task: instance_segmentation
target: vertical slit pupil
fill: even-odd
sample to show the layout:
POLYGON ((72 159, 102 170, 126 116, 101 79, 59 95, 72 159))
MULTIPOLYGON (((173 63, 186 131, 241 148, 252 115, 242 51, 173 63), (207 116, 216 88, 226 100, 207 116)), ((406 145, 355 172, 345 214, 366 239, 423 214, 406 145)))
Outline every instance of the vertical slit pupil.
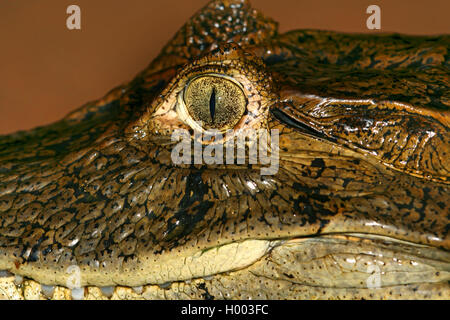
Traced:
POLYGON ((214 122, 215 112, 216 102, 215 93, 215 89, 214 86, 210 97, 209 105, 211 118, 212 122, 214 122))

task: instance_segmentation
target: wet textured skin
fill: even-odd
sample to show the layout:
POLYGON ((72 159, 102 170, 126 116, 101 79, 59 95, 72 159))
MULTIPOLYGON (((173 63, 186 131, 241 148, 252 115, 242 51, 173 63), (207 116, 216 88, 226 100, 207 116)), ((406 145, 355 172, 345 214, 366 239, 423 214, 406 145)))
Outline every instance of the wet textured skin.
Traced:
POLYGON ((99 100, 86 104, 59 122, 33 130, 0 137, 0 271, 0 298, 70 298, 71 266, 77 266, 85 298, 159 299, 264 298, 275 299, 450 298, 449 190, 450 148, 449 121, 449 36, 421 37, 397 35, 357 35, 305 30, 278 34, 276 23, 252 9, 246 1, 213 1, 187 22, 152 63, 131 82, 118 87, 99 100), (234 129, 279 129, 279 171, 274 175, 261 175, 257 165, 215 166, 211 165, 181 166, 172 164, 170 135, 176 128, 190 128, 174 107, 177 95, 191 78, 205 73, 224 74, 241 82, 248 99, 247 113, 234 129))

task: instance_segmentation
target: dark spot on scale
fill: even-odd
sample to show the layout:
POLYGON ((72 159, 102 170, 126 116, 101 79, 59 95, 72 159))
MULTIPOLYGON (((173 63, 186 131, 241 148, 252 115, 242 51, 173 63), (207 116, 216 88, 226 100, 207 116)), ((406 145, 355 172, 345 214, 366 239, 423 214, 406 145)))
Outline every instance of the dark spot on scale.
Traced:
POLYGON ((51 252, 52 252, 52 248, 50 244, 49 246, 48 246, 42 251, 42 255, 43 255, 45 256, 51 252))
POLYGON ((311 163, 311 167, 317 167, 321 168, 325 167, 325 164, 322 158, 315 158, 311 163))
POLYGON ((208 192, 208 185, 206 185, 201 176, 203 171, 199 170, 188 175, 187 177, 185 193, 179 204, 179 210, 169 219, 165 233, 166 234, 165 241, 173 241, 171 245, 175 246, 178 245, 178 241, 184 237, 190 234, 195 227, 204 217, 208 211, 213 206, 213 202, 205 200, 204 199, 208 192))
POLYGON ((387 159, 387 160, 392 158, 392 152, 389 151, 389 152, 384 153, 382 156, 383 159, 387 159))
POLYGON ((214 296, 210 294, 205 284, 206 283, 202 283, 198 285, 198 288, 203 291, 202 295, 205 300, 214 300, 215 298, 214 296))
POLYGON ((313 40, 314 37, 309 34, 305 33, 304 33, 299 36, 298 35, 297 42, 300 43, 307 43, 309 41, 313 40))
POLYGON ((269 65, 274 64, 281 62, 283 62, 285 59, 285 55, 283 54, 277 55, 279 54, 272 54, 270 55, 264 59, 265 63, 269 65))
POLYGON ((343 188, 346 188, 348 185, 353 179, 349 178, 344 178, 343 181, 343 185, 342 183, 343 188))

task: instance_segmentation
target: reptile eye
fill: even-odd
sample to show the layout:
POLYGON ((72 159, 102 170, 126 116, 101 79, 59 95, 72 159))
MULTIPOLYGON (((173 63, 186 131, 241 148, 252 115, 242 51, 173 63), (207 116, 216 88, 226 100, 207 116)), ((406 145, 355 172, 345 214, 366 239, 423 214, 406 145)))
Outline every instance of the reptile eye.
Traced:
POLYGON ((224 130, 232 128, 239 122, 246 110, 247 100, 240 86, 232 81, 222 76, 210 75, 197 77, 190 81, 185 88, 183 97, 186 108, 189 114, 194 121, 201 122, 204 129, 215 129, 224 130))
POLYGON ((129 138, 141 141, 148 140, 161 144, 166 144, 168 138, 172 144, 173 134, 183 130, 193 138, 200 137, 199 133, 211 138, 202 139, 202 144, 218 144, 239 135, 246 129, 252 129, 257 130, 267 128, 269 106, 277 100, 276 90, 270 74, 266 72, 264 62, 259 58, 243 51, 235 44, 229 43, 185 65, 174 75, 173 70, 164 75, 168 82, 166 86, 160 93, 147 107, 144 113, 128 126, 126 131, 129 138), (223 139, 216 135, 217 131, 221 132, 223 139))

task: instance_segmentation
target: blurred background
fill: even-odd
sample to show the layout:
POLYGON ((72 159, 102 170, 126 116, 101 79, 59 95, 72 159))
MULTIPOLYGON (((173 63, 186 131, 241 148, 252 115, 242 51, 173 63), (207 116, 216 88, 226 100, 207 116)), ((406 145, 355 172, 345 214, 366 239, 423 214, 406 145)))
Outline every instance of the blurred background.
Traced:
MULTIPOLYGON (((154 58, 163 46, 185 22, 191 16, 208 2, 207 0, 151 0, 41 0, 37 1, 19 0, 0 0, 0 134, 23 130, 57 121, 69 112, 87 102, 98 98, 117 85, 130 80, 154 58), (66 27, 66 9, 71 3, 81 7, 81 30, 70 31, 66 27)), ((379 32, 366 29, 366 8, 373 3, 381 7, 381 32, 396 32, 420 35, 450 33, 450 0, 339 0, 251 0, 252 6, 279 22, 280 32, 302 28, 325 29, 346 32, 379 32)))

